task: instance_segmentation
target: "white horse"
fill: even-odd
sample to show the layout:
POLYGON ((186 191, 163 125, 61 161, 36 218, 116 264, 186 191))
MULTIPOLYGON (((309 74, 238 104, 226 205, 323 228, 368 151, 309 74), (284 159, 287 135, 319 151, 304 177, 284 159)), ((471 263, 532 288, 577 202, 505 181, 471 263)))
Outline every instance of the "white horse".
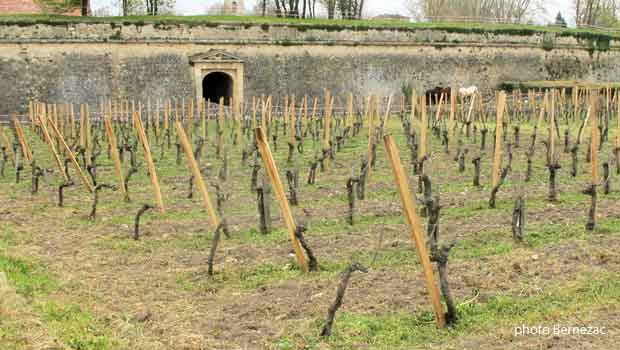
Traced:
POLYGON ((473 95, 477 93, 478 92, 478 88, 475 86, 469 86, 471 87, 464 88, 460 88, 459 91, 459 95, 463 97, 468 97, 473 95))

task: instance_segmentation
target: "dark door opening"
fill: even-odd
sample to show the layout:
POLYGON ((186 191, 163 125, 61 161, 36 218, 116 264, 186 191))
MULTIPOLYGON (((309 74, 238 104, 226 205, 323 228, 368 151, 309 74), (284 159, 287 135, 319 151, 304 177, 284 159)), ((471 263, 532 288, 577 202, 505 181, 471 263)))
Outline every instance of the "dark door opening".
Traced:
POLYGON ((233 95, 233 80, 228 74, 221 72, 214 72, 205 76, 202 82, 203 94, 203 98, 213 103, 219 103, 221 97, 224 97, 224 105, 230 105, 230 99, 233 95))

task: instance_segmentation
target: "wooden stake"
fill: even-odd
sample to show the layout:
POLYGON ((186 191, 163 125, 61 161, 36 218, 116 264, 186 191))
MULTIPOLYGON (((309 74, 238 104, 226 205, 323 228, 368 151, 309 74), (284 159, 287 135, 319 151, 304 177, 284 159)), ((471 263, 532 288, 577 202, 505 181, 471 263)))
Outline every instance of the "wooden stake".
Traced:
POLYGON ((450 105, 450 113, 449 120, 451 125, 454 122, 456 114, 457 103, 457 92, 456 88, 452 87, 451 86, 450 105))
POLYGON ((556 101, 555 94, 555 90, 552 90, 550 111, 549 118, 549 133, 548 135, 549 149, 548 157, 550 165, 554 163, 555 155, 555 99, 556 101))
POLYGON ((420 102, 421 111, 420 137, 419 147, 418 160, 422 160, 427 154, 427 145, 428 141, 427 140, 428 118, 426 108, 426 95, 421 95, 421 104, 420 102))
POLYGON ((117 175, 119 182, 119 187, 123 196, 123 198, 127 198, 127 190, 125 186, 125 183, 123 171, 117 146, 116 138, 113 130, 112 123, 111 119, 109 115, 104 115, 104 125, 110 148, 110 152, 115 166, 115 171, 117 175))
POLYGON ((13 115, 12 118, 13 123, 15 128, 16 134, 22 150, 22 152, 25 158, 28 162, 32 162, 33 156, 30 148, 24 134, 23 129, 16 115, 13 115))
POLYGON ((47 128, 47 122, 48 124, 47 118, 44 113, 38 116, 40 124, 41 129, 43 133, 44 137, 48 144, 51 150, 58 169, 60 174, 62 174, 66 182, 69 182, 69 178, 66 172, 62 162, 58 154, 53 141, 51 137, 47 128))
POLYGON ((207 210, 211 227, 215 230, 219 226, 220 221, 210 199, 208 191, 201 174, 200 169, 193 153, 192 147, 180 121, 175 123, 178 137, 182 147, 184 150, 189 167, 194 177, 194 180, 203 198, 204 205, 207 210))
POLYGON ((591 169, 592 185, 594 186, 598 185, 598 150, 599 136, 598 123, 597 108, 596 104, 598 99, 598 94, 591 94, 590 101, 589 116, 591 124, 591 139, 590 143, 591 161, 591 169))
POLYGON ((496 126, 495 145, 494 158, 492 178, 492 188, 495 188, 498 184, 500 179, 500 175, 502 162, 502 146, 503 138, 502 140, 503 124, 503 115, 505 110, 506 94, 503 90, 498 95, 497 105, 496 120, 496 126))
POLYGON ((441 109, 443 105, 445 95, 442 93, 441 93, 439 101, 437 105, 435 120, 435 121, 439 121, 441 116, 441 109))
POLYGON ((296 98, 294 94, 291 98, 290 103, 290 107, 288 111, 289 115, 289 129, 288 127, 289 144, 296 146, 296 140, 295 136, 296 132, 296 98))
POLYGON ((271 153, 265 133, 261 128, 255 129, 256 142, 267 172, 269 174, 281 211, 289 232, 289 237, 296 255, 298 264, 302 271, 307 272, 309 268, 300 243, 296 236, 297 227, 292 214, 275 162, 271 153))
POLYGON ((387 105, 385 113, 382 124, 382 129, 385 129, 386 124, 388 124, 388 121, 391 113, 392 101, 392 96, 391 94, 388 98, 387 105))
POLYGON ((4 127, 0 124, 0 138, 4 144, 5 148, 5 150, 9 158, 13 165, 15 165, 15 153, 14 155, 12 144, 10 140, 4 131, 4 127))
POLYGON ((412 90, 411 103, 411 108, 410 123, 409 134, 412 135, 415 133, 415 129, 416 119, 415 115, 416 115, 417 95, 415 90, 412 90))
POLYGON ((65 141, 63 137, 58 128, 54 122, 50 120, 50 125, 60 143, 69 157, 69 158, 76 169, 77 170, 81 180, 84 185, 89 192, 92 193, 94 189, 89 180, 81 168, 71 149, 65 141))
POLYGON ((426 285, 430 295, 432 305, 434 310, 437 325, 440 329, 445 327, 445 316, 438 288, 435 282, 434 275, 426 245, 426 240, 419 220, 416 214, 416 209, 406 176, 402 165, 398 150, 391 135, 385 135, 384 140, 386 151, 391 164, 396 184, 400 194, 404 213, 411 230, 411 234, 420 259, 424 274, 426 285))
POLYGON ((138 136, 143 146, 144 152, 145 157, 149 171, 152 188, 156 203, 161 213, 165 213, 165 209, 162 197, 157 175, 156 170, 152 157, 147 137, 144 130, 141 119, 136 112, 133 116, 133 121, 136 128, 138 136))
POLYGON ((616 132, 615 143, 615 147, 620 147, 620 89, 616 89, 616 94, 617 112, 616 117, 617 123, 616 132))

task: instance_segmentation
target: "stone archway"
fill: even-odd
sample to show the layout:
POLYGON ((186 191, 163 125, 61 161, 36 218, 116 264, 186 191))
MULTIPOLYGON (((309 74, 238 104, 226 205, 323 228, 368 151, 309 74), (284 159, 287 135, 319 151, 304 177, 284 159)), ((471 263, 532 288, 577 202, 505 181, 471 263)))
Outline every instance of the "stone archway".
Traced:
POLYGON ((207 52, 190 57, 190 62, 193 67, 193 72, 196 96, 209 97, 214 98, 217 96, 218 101, 211 101, 219 104, 219 97, 225 97, 225 104, 230 105, 230 97, 233 98, 235 108, 239 107, 239 102, 243 101, 244 77, 243 61, 239 58, 222 50, 212 49, 207 52))
POLYGON ((230 100, 234 95, 234 82, 232 77, 226 73, 217 71, 219 72, 212 72, 206 75, 201 82, 202 86, 202 98, 212 103, 219 103, 220 99, 224 98, 224 105, 230 105, 230 100))

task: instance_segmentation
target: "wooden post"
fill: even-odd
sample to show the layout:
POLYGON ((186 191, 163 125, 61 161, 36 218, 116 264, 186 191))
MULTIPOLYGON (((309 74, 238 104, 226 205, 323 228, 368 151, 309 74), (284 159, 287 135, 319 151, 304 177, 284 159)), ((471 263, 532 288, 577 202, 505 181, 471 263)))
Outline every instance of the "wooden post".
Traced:
POLYGON ((555 90, 552 90, 551 97, 550 111, 549 118, 549 132, 548 136, 549 148, 548 158, 550 164, 554 164, 555 154, 555 104, 556 100, 555 95, 555 90))
POLYGON ((90 122, 90 118, 89 105, 85 103, 85 145, 84 145, 88 153, 90 151, 91 147, 91 137, 90 122))
POLYGON ((16 134, 22 150, 22 152, 25 158, 28 162, 32 162, 33 157, 32 154, 31 150, 25 137, 21 124, 18 119, 16 115, 13 115, 12 118, 13 123, 15 128, 16 134))
POLYGON ((451 86, 450 107, 450 114, 449 119, 452 125, 453 121, 454 122, 456 114, 457 103, 457 92, 456 88, 452 87, 451 86))
POLYGON ((392 101, 392 96, 391 94, 388 98, 387 105, 385 113, 382 124, 382 129, 385 129, 386 124, 388 124, 388 121, 391 113, 392 101))
POLYGON ((441 109, 443 105, 445 96, 442 92, 440 95, 439 103, 438 101, 436 112, 435 121, 439 121, 441 116, 441 109))
POLYGON ((471 118, 473 110, 474 107, 477 94, 473 94, 471 98, 470 105, 470 106, 467 117, 466 122, 469 123, 471 122, 471 118))
POLYGON ((592 185, 597 187, 598 183, 598 149, 599 137, 597 109, 596 103, 598 102, 598 94, 591 94, 590 101, 589 116, 591 124, 591 139, 590 143, 591 161, 591 169, 592 185))
POLYGON ((93 193, 93 187, 77 161, 72 151, 64 139, 58 128, 54 122, 50 120, 50 125, 60 143, 69 157, 69 158, 78 172, 82 182, 89 192, 93 193))
POLYGON ((168 131, 169 127, 170 112, 171 108, 171 104, 170 99, 167 99, 166 103, 165 101, 164 112, 164 124, 163 122, 164 131, 168 131))
POLYGON ((160 99, 157 99, 156 104, 156 108, 155 112, 154 121, 155 132, 158 137, 160 134, 160 129, 159 131, 160 125, 160 99))
POLYGON ((616 95, 617 111, 616 118, 617 124, 616 128, 615 147, 620 147, 620 89, 616 89, 616 95))
POLYGON ((256 114, 257 105, 256 98, 254 95, 252 98, 252 128, 254 129, 257 127, 256 114))
POLYGON ((415 205, 401 161, 398 150, 391 135, 384 135, 384 141, 387 155, 391 163, 395 181, 400 193, 404 213, 411 230, 411 234, 420 259, 424 274, 427 288, 429 292, 435 315, 437 325, 440 329, 445 327, 445 317, 438 288, 435 281, 434 275, 426 245, 426 240, 424 236, 420 222, 416 214, 416 210, 415 205))
POLYGON ((276 165, 270 150, 269 145, 264 132, 261 128, 255 129, 256 142, 267 172, 269 175, 273 187, 284 219, 288 229, 291 242, 296 255, 298 264, 302 271, 307 272, 308 270, 308 265, 300 243, 296 236, 297 227, 292 214, 276 165))
POLYGON ((415 129, 416 119, 415 115, 416 115, 417 95, 415 90, 412 90, 411 103, 411 109, 409 130, 409 134, 412 135, 415 133, 415 129))
POLYGON ((4 129, 0 123, 0 139, 2 139, 2 141, 5 147, 6 152, 13 165, 15 165, 15 153, 14 155, 12 144, 10 140, 4 131, 4 129))
POLYGON ((34 125, 34 108, 33 101, 31 100, 29 100, 28 107, 28 111, 29 119, 32 125, 34 125))
MULTIPOLYGON (((330 144, 331 140, 332 118, 333 98, 330 97, 329 92, 327 92, 326 101, 324 120, 324 141, 323 150, 327 151, 331 149, 330 144)), ((330 166, 330 157, 324 158, 324 164, 325 170, 328 170, 330 166)))
POLYGON ((192 147, 180 121, 175 123, 178 137, 182 147, 184 150, 188 164, 198 188, 203 198, 204 205, 209 215, 209 219, 212 229, 216 229, 219 225, 220 221, 210 199, 208 191, 201 174, 200 169, 193 153, 192 147))
POLYGON ((496 126, 495 145, 494 158, 492 178, 492 188, 494 188, 498 185, 500 178, 501 167, 502 161, 502 146, 503 138, 502 140, 503 124, 503 116, 505 108, 506 97, 506 93, 502 90, 498 95, 497 105, 496 120, 496 126))
POLYGON ((290 106, 288 110, 289 116, 288 118, 289 120, 288 134, 289 138, 289 144, 296 146, 296 111, 296 98, 294 94, 291 98, 290 102, 290 106))
POLYGON ((104 125, 110 148, 110 152, 114 163, 116 173, 119 180, 119 186, 124 198, 127 198, 127 190, 125 186, 124 173, 123 175, 122 167, 118 150, 116 138, 113 130, 112 123, 111 119, 109 115, 104 115, 104 125))
POLYGON ((68 174, 66 172, 62 162, 57 152, 52 139, 47 128, 47 117, 43 114, 38 116, 40 124, 44 137, 48 144, 52 152, 55 161, 59 171, 63 176, 63 177, 67 183, 69 180, 68 174))
POLYGON ((427 145, 428 141, 427 140, 428 118, 426 108, 426 95, 422 95, 421 98, 421 105, 420 103, 421 111, 420 136, 418 160, 422 160, 427 154, 427 145))
POLYGON ((450 111, 448 123, 447 122, 448 128, 448 148, 449 152, 453 151, 458 140, 455 140, 454 133, 456 113, 457 104, 456 103, 456 97, 457 90, 453 87, 451 88, 450 103, 450 111))
POLYGON ((303 107, 302 126, 302 135, 301 135, 303 138, 303 133, 307 130, 308 124, 308 97, 309 96, 305 95, 303 101, 303 107))
POLYGON ((76 133, 75 128, 75 120, 74 107, 72 102, 70 105, 69 103, 70 122, 71 123, 70 128, 70 133, 72 138, 74 138, 76 133))
POLYGON ((85 122, 85 109, 84 104, 80 104, 80 116, 79 123, 80 121, 79 130, 79 143, 81 147, 85 147, 86 142, 85 139, 85 127, 86 129, 85 122))
MULTIPOLYGON (((235 144, 240 145, 242 140, 241 135, 242 137, 242 112, 241 108, 242 104, 238 99, 234 99, 231 107, 233 109, 233 113, 235 120, 235 144)), ((190 132, 191 134, 191 130, 190 128, 190 132)))
POLYGON ((152 157, 147 137, 144 130, 141 119, 136 112, 133 116, 133 121, 137 130, 137 133, 143 147, 145 157, 149 171, 152 188, 156 203, 161 213, 165 213, 165 209, 162 197, 157 175, 156 170, 152 157))
POLYGON ((536 128, 537 130, 541 128, 542 123, 544 119, 545 111, 549 109, 548 104, 548 92, 545 92, 543 99, 541 103, 539 116, 537 121, 536 128))
POLYGON ((370 163, 371 159, 370 159, 372 143, 372 137, 374 133, 374 122, 373 117, 374 113, 373 108, 374 100, 374 96, 369 96, 368 99, 367 115, 368 123, 368 151, 369 157, 368 162, 370 163))
POLYGON ((347 113, 345 126, 348 128, 352 128, 353 126, 353 116, 354 112, 353 111, 353 94, 349 93, 347 101, 347 113))

